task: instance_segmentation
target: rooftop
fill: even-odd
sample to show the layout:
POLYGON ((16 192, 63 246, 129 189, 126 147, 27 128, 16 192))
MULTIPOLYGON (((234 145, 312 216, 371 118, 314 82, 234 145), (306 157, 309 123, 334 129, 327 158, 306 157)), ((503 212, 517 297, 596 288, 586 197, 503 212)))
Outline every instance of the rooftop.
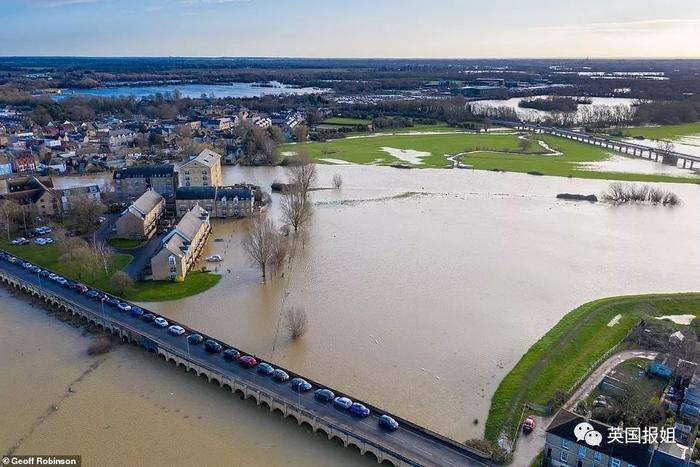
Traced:
POLYGON ((138 166, 125 168, 114 172, 113 177, 116 180, 132 178, 161 177, 172 177, 174 174, 174 165, 170 164, 164 164, 162 165, 158 165, 138 166))

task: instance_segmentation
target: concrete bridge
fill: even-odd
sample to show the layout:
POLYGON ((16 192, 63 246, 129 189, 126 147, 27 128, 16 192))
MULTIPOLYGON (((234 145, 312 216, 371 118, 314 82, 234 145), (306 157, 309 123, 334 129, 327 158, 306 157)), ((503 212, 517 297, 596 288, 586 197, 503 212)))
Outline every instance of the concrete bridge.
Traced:
MULTIPOLYGON (((324 404, 315 399, 312 391, 300 394, 292 390, 289 383, 277 383, 270 378, 259 374, 255 369, 246 369, 237 363, 224 360, 220 354, 209 354, 199 345, 189 345, 185 336, 174 336, 167 331, 130 314, 105 305, 38 275, 16 264, 0 259, 0 283, 46 303, 58 311, 69 313, 83 321, 112 334, 123 342, 139 346, 157 355, 160 359, 197 376, 204 381, 215 384, 243 399, 251 398, 271 412, 279 412, 284 418, 291 417, 300 425, 333 439, 338 438, 345 447, 355 448, 363 455, 372 455, 378 462, 398 466, 494 466, 489 455, 472 449, 404 419, 365 403, 372 413, 365 419, 354 417, 348 411, 336 409, 332 403, 324 404), (395 432, 387 432, 378 426, 378 416, 388 414, 401 424, 395 432)), ((328 387, 337 395, 344 395, 356 401, 352 396, 305 378, 316 388, 328 387)), ((166 317, 171 324, 178 324, 187 330, 187 335, 195 331, 166 317)), ((300 376, 286 369, 290 377, 300 376)))
POLYGON ((531 123, 498 120, 493 122, 494 124, 511 127, 521 131, 525 131, 535 133, 548 134, 600 147, 631 156, 661 162, 668 165, 679 166, 679 161, 682 168, 694 169, 694 164, 700 164, 700 156, 694 156, 652 147, 607 138, 587 133, 531 123))

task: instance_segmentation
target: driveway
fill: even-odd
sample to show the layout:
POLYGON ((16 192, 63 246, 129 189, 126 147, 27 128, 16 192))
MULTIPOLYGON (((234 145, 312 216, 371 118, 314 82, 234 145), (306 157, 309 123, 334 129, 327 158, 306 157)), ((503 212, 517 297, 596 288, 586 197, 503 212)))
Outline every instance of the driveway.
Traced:
MULTIPOLYGON (((572 410, 578 401, 587 397, 600 383, 605 375, 621 363, 628 360, 636 358, 643 358, 651 360, 655 359, 659 352, 639 350, 630 350, 615 354, 596 368, 574 393, 564 406, 568 410, 572 410)), ((553 417, 532 416, 536 421, 536 428, 531 434, 525 435, 520 430, 516 448, 513 454, 513 466, 518 467, 526 467, 530 465, 534 459, 544 447, 545 435, 545 431, 553 417)))
POLYGON ((134 259, 125 267, 124 271, 133 279, 138 280, 141 273, 149 263, 152 257, 160 247, 163 235, 157 234, 147 242, 138 248, 130 249, 116 249, 117 252, 132 255, 134 259))

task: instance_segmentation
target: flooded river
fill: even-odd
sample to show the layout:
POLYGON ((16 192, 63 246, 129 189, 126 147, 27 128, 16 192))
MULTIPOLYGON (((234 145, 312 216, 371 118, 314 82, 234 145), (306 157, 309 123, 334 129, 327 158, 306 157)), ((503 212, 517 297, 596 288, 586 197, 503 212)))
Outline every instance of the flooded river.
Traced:
MULTIPOLYGON (((522 354, 569 310, 586 301, 609 295, 696 290, 700 259, 700 186, 666 185, 684 200, 680 207, 624 206, 556 201, 557 192, 601 193, 609 182, 463 170, 405 170, 367 166, 319 166, 319 187, 330 187, 333 173, 342 173, 343 189, 314 191, 315 213, 312 225, 296 241, 293 259, 282 276, 262 284, 256 270, 249 265, 239 245, 245 222, 215 222, 213 237, 203 254, 222 254, 220 285, 197 297, 147 306, 237 346, 459 440, 482 436, 490 398, 499 382, 522 354), (309 316, 310 330, 299 342, 291 342, 280 322, 281 311, 288 306, 304 306, 309 316)), ((122 348, 98 359, 84 356, 86 342, 75 330, 19 302, 0 314, 0 359, 18 378, 0 383, 9 400, 0 401, 22 424, 2 428, 0 447, 12 446, 23 437, 20 452, 49 451, 54 447, 98 457, 101 465, 114 464, 125 454, 133 461, 147 455, 152 466, 190 455, 247 465, 367 465, 366 460, 234 398, 154 360, 136 349, 122 348), (66 388, 93 362, 103 362, 42 422, 47 405, 65 396, 66 388), (46 368, 49 379, 32 376, 46 368), (122 440, 119 445, 107 444, 111 437, 122 440)), ((225 182, 249 181, 268 187, 271 181, 285 179, 281 169, 226 168, 225 182)), ((277 219, 276 196, 269 214, 277 219)), ((57 185, 76 182, 57 178, 57 185)))

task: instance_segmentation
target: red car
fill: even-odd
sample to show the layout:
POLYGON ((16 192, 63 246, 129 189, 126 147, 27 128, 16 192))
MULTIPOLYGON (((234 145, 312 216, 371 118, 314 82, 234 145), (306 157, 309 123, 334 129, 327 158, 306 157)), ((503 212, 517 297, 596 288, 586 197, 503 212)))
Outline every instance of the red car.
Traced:
POLYGON ((257 365, 257 361, 254 357, 247 355, 243 355, 245 356, 241 356, 238 360, 241 365, 247 368, 251 368, 257 365))
POLYGON ((88 287, 83 284, 79 284, 81 283, 77 284, 76 283, 75 290, 78 292, 82 294, 86 293, 89 289, 88 287))
POLYGON ((534 429, 536 424, 534 418, 530 417, 527 417, 524 421, 522 427, 524 433, 531 433, 534 429))

